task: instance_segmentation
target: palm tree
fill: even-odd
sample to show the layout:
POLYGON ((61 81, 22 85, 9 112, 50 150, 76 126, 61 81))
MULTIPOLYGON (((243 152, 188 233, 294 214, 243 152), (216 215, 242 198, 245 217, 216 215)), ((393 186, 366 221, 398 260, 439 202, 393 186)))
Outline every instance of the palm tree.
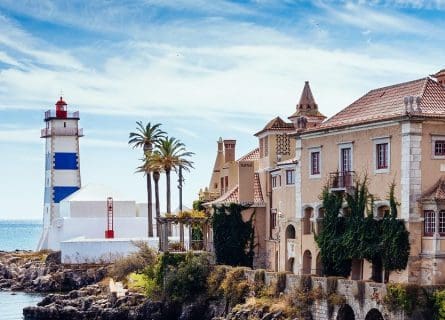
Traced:
POLYGON ((158 148, 162 163, 163 169, 166 175, 167 211, 169 213, 171 213, 171 191, 170 174, 172 170, 176 170, 180 167, 188 171, 193 167, 193 162, 187 159, 195 153, 186 151, 185 145, 179 140, 173 137, 161 139, 158 148))
MULTIPOLYGON (((133 148, 138 148, 142 147, 145 157, 146 158, 150 156, 153 151, 154 147, 159 144, 160 139, 165 137, 166 133, 160 129, 161 124, 158 123, 153 125, 149 122, 145 127, 142 122, 138 120, 136 128, 136 132, 131 132, 129 135, 129 144, 133 146, 133 148)), ((147 182, 148 214, 148 236, 151 237, 153 236, 152 214, 152 192, 151 175, 151 171, 143 171, 146 175, 147 182)))
MULTIPOLYGON (((155 202, 156 218, 160 218, 160 210, 159 191, 159 187, 160 173, 162 172, 163 168, 161 157, 158 151, 155 151, 150 154, 146 153, 144 160, 143 158, 144 163, 138 168, 137 172, 143 172, 147 174, 152 173, 155 187, 155 202)), ((160 227, 157 219, 156 225, 157 237, 160 237, 160 227)))

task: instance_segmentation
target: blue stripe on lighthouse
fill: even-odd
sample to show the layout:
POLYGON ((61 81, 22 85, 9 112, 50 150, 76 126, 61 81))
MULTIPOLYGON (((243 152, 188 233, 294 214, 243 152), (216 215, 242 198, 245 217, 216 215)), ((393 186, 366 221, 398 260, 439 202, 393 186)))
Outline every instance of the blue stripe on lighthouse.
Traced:
POLYGON ((69 170, 74 170, 78 169, 78 157, 76 153, 57 153, 57 151, 54 155, 54 169, 69 170))
POLYGON ((59 202, 73 193, 78 190, 79 190, 79 187, 63 186, 57 186, 53 187, 54 191, 53 198, 55 203, 59 203, 59 202))

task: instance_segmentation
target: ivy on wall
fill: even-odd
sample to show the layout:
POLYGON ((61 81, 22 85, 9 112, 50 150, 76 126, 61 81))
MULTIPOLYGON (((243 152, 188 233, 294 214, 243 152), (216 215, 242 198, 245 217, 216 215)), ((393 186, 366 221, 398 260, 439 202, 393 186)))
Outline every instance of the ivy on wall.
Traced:
POLYGON ((367 185, 368 181, 366 176, 362 181, 358 180, 352 193, 344 193, 330 192, 328 186, 324 188, 321 197, 325 211, 322 231, 314 237, 320 249, 320 254, 325 274, 329 276, 341 276, 346 277, 350 275, 352 259, 365 259, 377 266, 384 266, 387 281, 391 271, 405 269, 407 264, 410 250, 409 235, 402 220, 397 220, 397 202, 394 195, 395 184, 391 185, 389 193, 390 213, 385 215, 381 220, 374 219, 372 212, 374 204, 374 196, 370 194, 367 185), (344 202, 348 205, 342 209, 344 202))
POLYGON ((243 266, 252 267, 254 254, 254 229, 253 224, 254 212, 248 221, 243 221, 241 212, 249 207, 233 203, 228 205, 214 206, 214 213, 212 217, 213 239, 217 264, 224 264, 234 266, 243 266))

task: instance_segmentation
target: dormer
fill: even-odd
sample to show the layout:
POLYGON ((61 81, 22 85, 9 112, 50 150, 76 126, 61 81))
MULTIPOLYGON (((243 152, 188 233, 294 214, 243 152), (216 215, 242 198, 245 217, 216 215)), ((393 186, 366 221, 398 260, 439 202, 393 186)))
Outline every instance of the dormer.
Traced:
POLYGON ((445 69, 443 69, 434 74, 430 76, 434 78, 435 78, 438 83, 445 87, 445 69))

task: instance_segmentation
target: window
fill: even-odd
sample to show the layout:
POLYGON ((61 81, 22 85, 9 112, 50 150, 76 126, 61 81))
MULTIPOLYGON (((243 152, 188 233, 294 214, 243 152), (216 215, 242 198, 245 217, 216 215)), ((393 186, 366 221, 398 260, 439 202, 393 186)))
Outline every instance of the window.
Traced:
POLYGON ((272 176, 272 188, 280 187, 281 185, 281 176, 278 174, 272 176))
POLYGON ((439 233, 441 236, 445 236, 445 211, 443 210, 442 209, 439 213, 439 233))
POLYGON ((229 185, 228 180, 228 176, 226 176, 225 179, 225 192, 229 191, 228 190, 228 183, 229 185))
POLYGON ((221 188, 220 193, 221 195, 224 194, 224 179, 222 176, 220 179, 221 182, 220 183, 221 188))
POLYGON ((352 168, 351 153, 351 148, 342 148, 341 151, 341 171, 344 172, 350 172, 352 168))
POLYGON ((287 185, 291 185, 295 184, 295 170, 286 170, 286 183, 287 185))
POLYGON ((424 211, 424 235, 427 236, 431 236, 434 234, 435 230, 435 212, 431 210, 426 210, 428 211, 424 211))
POLYGON ((390 167, 390 156, 391 152, 390 145, 390 136, 385 137, 372 138, 374 145, 373 155, 374 159, 374 173, 389 173, 390 167))
POLYGON ((377 144, 376 145, 376 159, 377 169, 387 169, 388 167, 388 143, 379 143, 377 144))
POLYGON ((277 220, 276 222, 277 214, 277 209, 271 209, 270 214, 270 225, 271 229, 272 229, 276 228, 276 224, 277 220))
POLYGON ((314 152, 311 152, 311 175, 319 175, 320 173, 320 152, 318 151, 314 152))
POLYGON ((435 140, 434 143, 434 155, 437 156, 445 156, 445 140, 435 140))

